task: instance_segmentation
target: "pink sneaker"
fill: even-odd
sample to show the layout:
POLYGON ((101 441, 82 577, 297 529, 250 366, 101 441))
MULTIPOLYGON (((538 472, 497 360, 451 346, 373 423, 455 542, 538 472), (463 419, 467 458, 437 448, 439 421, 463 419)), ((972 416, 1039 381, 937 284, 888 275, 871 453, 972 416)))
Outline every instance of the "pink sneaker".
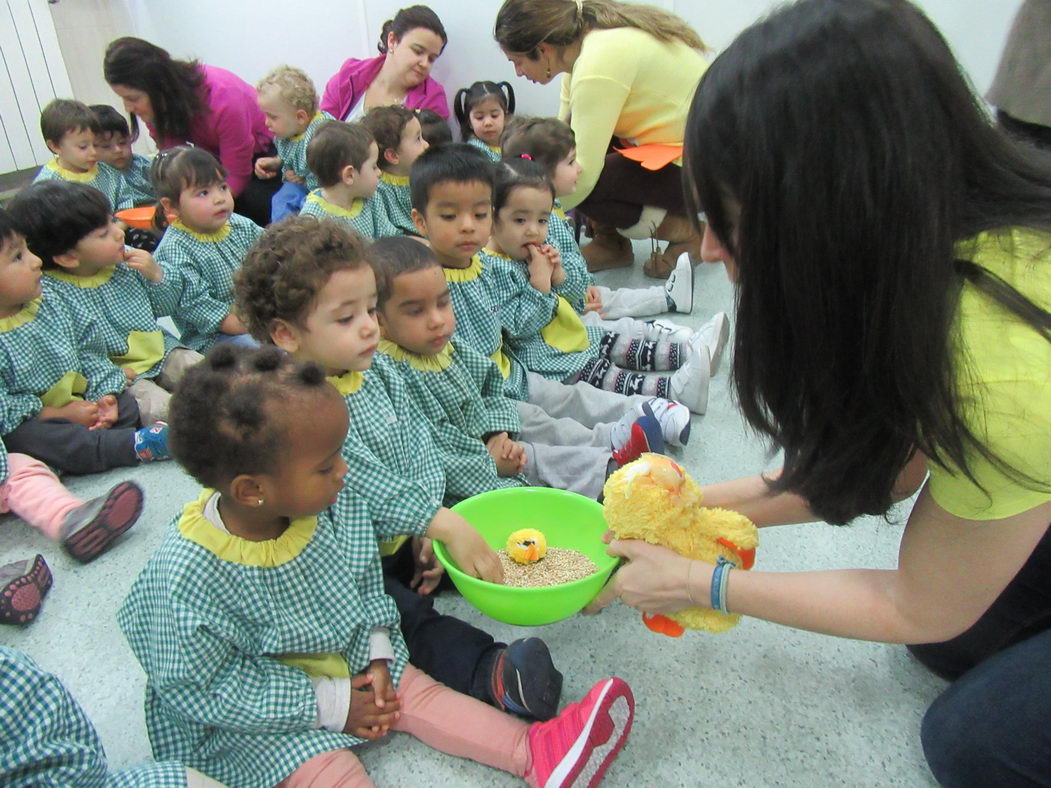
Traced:
POLYGON ((622 679, 614 677, 597 682, 582 701, 568 705, 556 719, 532 725, 527 733, 533 765, 525 780, 539 788, 561 788, 578 785, 592 787, 598 784, 625 742, 632 725, 634 710, 634 698, 629 686, 622 679))

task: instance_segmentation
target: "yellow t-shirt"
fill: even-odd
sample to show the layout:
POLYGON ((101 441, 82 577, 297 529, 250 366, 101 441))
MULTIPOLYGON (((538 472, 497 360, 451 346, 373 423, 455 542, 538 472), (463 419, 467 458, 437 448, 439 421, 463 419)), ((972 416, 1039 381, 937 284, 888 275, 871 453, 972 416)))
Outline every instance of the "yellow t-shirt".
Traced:
MULTIPOLYGON (((951 514, 972 520, 991 520, 1015 515, 1051 500, 1051 344, 1023 320, 968 283, 963 288, 954 326, 958 339, 957 374, 968 426, 979 440, 1012 467, 1039 481, 1045 489, 1030 489, 1000 472, 994 465, 972 450, 969 458, 970 469, 985 492, 961 473, 952 473, 931 461, 929 489, 936 502, 951 514)), ((996 275, 1045 310, 1051 311, 1051 234, 1023 228, 984 233, 958 246, 957 254, 996 275)))
POLYGON ((636 144, 682 144, 688 111, 697 85, 708 65, 703 55, 681 42, 666 43, 635 27, 592 30, 583 37, 580 52, 572 71, 563 77, 559 118, 570 123, 575 135, 578 161, 583 169, 574 193, 560 199, 565 209, 573 208, 590 194, 601 172, 609 143, 613 136, 631 140, 636 144))

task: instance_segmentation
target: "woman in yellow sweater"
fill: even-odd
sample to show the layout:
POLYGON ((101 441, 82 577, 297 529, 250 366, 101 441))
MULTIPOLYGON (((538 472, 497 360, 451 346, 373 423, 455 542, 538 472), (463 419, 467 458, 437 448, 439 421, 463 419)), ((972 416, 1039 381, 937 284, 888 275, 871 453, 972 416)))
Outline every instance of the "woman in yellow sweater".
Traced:
POLYGON ((610 553, 630 559, 595 603, 597 608, 617 596, 646 612, 665 613, 700 604, 840 637, 907 644, 917 659, 954 683, 927 711, 921 734, 927 760, 940 784, 953 785, 1051 785, 1048 732, 1051 721, 1051 221, 1051 157, 1006 136, 978 105, 943 39, 923 13, 904 0, 803 0, 749 28, 713 63, 697 90, 686 131, 686 166, 690 188, 708 218, 701 256, 723 262, 736 285, 738 309, 733 377, 747 422, 784 452, 781 472, 707 486, 706 504, 736 509, 765 526, 822 519, 841 524, 863 514, 881 515, 918 491, 903 531, 896 568, 880 570, 722 572, 636 540, 612 543, 610 553))
POLYGON ((696 84, 707 67, 702 41, 683 19, 653 7, 606 0, 505 0, 498 14, 493 35, 519 75, 544 85, 563 72, 560 118, 570 124, 576 136, 576 158, 583 168, 575 193, 561 199, 564 209, 578 208, 590 219, 594 240, 582 249, 591 271, 632 264, 631 238, 653 238, 670 242, 662 253, 656 245, 645 269, 648 275, 667 278, 681 252, 698 253, 700 237, 687 217, 682 187, 681 149, 687 112, 696 84), (639 147, 649 166, 610 149, 639 147))

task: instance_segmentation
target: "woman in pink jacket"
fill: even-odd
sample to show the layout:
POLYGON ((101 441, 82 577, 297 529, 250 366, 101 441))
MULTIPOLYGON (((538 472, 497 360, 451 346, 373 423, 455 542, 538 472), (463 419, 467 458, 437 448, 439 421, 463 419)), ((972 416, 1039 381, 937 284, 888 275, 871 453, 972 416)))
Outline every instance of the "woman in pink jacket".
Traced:
POLYGON ((227 171, 229 186, 235 197, 235 210, 264 226, 269 222, 271 196, 281 182, 258 180, 253 173, 255 159, 273 151, 272 134, 267 130, 264 117, 258 106, 255 88, 230 71, 192 61, 175 60, 163 49, 142 39, 126 37, 114 40, 107 47, 104 60, 104 78, 123 102, 130 119, 133 138, 138 135, 138 121, 142 119, 161 151, 187 142, 213 153, 227 171))
POLYGON ((431 109, 446 120, 449 115, 449 106, 444 87, 430 76, 430 71, 449 40, 438 16, 427 6, 417 5, 402 9, 383 25, 378 46, 379 56, 368 59, 349 58, 327 84, 319 107, 341 120, 360 119, 370 108, 398 104, 414 109, 431 109))

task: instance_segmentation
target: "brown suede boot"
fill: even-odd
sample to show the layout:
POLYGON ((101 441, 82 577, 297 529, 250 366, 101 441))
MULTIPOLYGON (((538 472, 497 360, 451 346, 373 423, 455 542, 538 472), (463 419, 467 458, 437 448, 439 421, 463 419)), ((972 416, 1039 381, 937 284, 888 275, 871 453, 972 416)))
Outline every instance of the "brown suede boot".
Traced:
POLYGON ((631 266, 634 262, 634 257, 631 241, 617 232, 616 227, 592 221, 590 225, 592 241, 581 248, 581 253, 585 259, 589 273, 615 268, 631 266))
POLYGON ((648 276, 661 279, 667 279, 677 262, 679 256, 686 251, 694 262, 699 260, 701 240, 701 235, 687 216, 668 213, 653 234, 651 255, 644 265, 644 273, 648 276), (662 253, 657 242, 661 240, 669 241, 668 245, 662 253))

